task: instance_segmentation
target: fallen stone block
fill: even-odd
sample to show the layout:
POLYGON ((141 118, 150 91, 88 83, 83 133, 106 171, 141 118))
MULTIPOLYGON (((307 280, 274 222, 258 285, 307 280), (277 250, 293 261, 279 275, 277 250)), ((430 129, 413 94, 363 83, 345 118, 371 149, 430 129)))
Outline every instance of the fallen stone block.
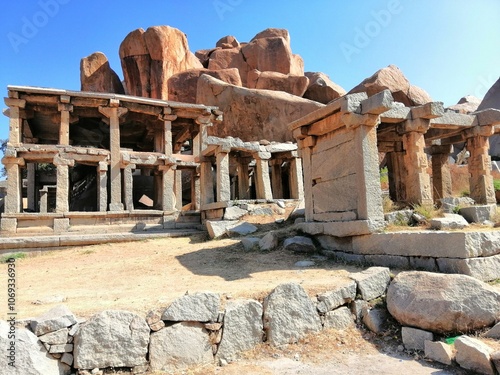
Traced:
POLYGON ((355 273, 352 273, 348 276, 357 283, 357 290, 363 300, 369 301, 384 295, 390 282, 390 272, 389 268, 383 267, 371 267, 363 271, 355 273))
POLYGON ((322 293, 317 296, 318 301, 317 308, 320 313, 325 313, 345 304, 349 303, 355 299, 356 295, 356 288, 357 286, 355 280, 346 281, 345 285, 341 285, 330 291, 322 293))
POLYGON ((290 283, 278 285, 265 299, 263 305, 264 309, 263 318, 264 328, 267 334, 267 338, 270 344, 274 346, 279 346, 297 342, 302 337, 310 333, 320 331, 322 327, 320 319, 313 303, 305 291, 300 285, 290 283))
POLYGON ((230 237, 233 236, 243 236, 256 232, 258 228, 255 226, 249 223, 245 222, 243 222, 236 224, 237 225, 227 227, 226 232, 230 237))
POLYGON ((294 264, 295 267, 305 268, 307 267, 311 267, 315 266, 316 263, 314 261, 306 260, 302 260, 304 261, 299 261, 294 264))
POLYGON ((379 334, 384 332, 387 328, 387 320, 389 316, 388 312, 382 308, 375 308, 371 309, 365 309, 363 312, 363 316, 362 320, 368 329, 373 332, 379 334))
POLYGON ((481 223, 490 220, 494 215, 496 211, 496 205, 477 205, 469 207, 461 208, 458 213, 463 216, 468 222, 481 223))
POLYGON ((411 222, 413 211, 411 210, 400 210, 396 211, 390 212, 384 215, 384 219, 390 224, 397 225, 405 226, 403 225, 409 225, 411 222))
POLYGON ((64 328, 57 331, 52 332, 38 337, 38 338, 42 343, 46 343, 50 345, 65 344, 67 343, 69 330, 68 328, 64 328))
POLYGON ((197 293, 185 295, 175 300, 164 312, 162 316, 162 320, 169 321, 187 321, 210 322, 216 322, 220 308, 220 295, 215 293, 205 292, 199 292, 197 293))
POLYGON ((285 250, 302 253, 312 253, 316 251, 316 247, 310 238, 302 236, 295 236, 285 240, 283 245, 285 250))
POLYGON ((431 332, 409 327, 402 327, 401 331, 402 339, 404 345, 407 350, 418 350, 425 351, 425 341, 432 341, 434 337, 433 333, 431 332))
POLYGON ((447 344, 443 342, 435 342, 427 340, 424 343, 424 349, 425 357, 440 363, 447 365, 451 365, 455 357, 455 354, 452 346, 447 344))
POLYGON ((470 370, 483 374, 495 375, 495 369, 493 368, 493 364, 491 360, 491 355, 494 350, 482 342, 476 339, 466 336, 461 336, 455 340, 456 356, 456 360, 459 365, 464 368, 470 370))
POLYGON ((445 213, 452 213, 456 212, 457 208, 471 206, 475 204, 474 200, 468 197, 446 197, 440 199, 441 207, 445 213))
POLYGON ((61 357, 60 361, 65 364, 69 366, 72 366, 73 362, 73 356, 71 353, 65 352, 61 357))
POLYGON ((261 239, 260 240, 258 244, 261 250, 268 251, 275 249, 278 245, 278 237, 276 233, 272 231, 268 233, 261 239))
POLYGON ((445 217, 439 218, 434 218, 430 220, 430 224, 432 229, 439 230, 462 229, 469 225, 467 221, 462 215, 454 214, 445 214, 445 217))
POLYGON ((237 221, 215 221, 207 220, 206 223, 206 227, 210 237, 211 239, 220 237, 226 233, 227 228, 228 228, 235 225, 239 222, 237 221))
POLYGON ((491 338, 495 339, 500 340, 500 322, 498 323, 484 334, 484 337, 491 338))
POLYGON ((362 320, 364 311, 368 310, 369 306, 368 302, 363 300, 354 300, 350 305, 350 309, 352 313, 355 317, 357 322, 363 321, 362 320))
POLYGON ((209 340, 209 336, 202 323, 193 322, 181 322, 156 332, 152 333, 149 349, 150 367, 153 372, 160 371, 178 372, 189 367, 201 365, 207 365, 213 362, 212 346, 209 340))
POLYGON ((30 324, 31 328, 35 335, 39 336, 65 328, 69 327, 77 323, 76 318, 70 310, 64 305, 60 305, 53 308, 41 316, 32 319, 30 324))
POLYGON ((243 245, 244 249, 248 251, 256 249, 260 248, 259 247, 259 243, 260 239, 255 237, 245 237, 241 239, 241 244, 243 245))
POLYGON ((324 329, 333 329, 342 330, 354 326, 355 318, 351 311, 346 307, 340 307, 340 308, 327 312, 324 317, 323 323, 324 329))
POLYGON ((218 348, 217 357, 229 363, 236 359, 238 354, 243 351, 248 350, 252 348, 259 343, 263 341, 263 325, 262 321, 263 307, 259 302, 252 300, 238 300, 236 301, 229 301, 226 306, 223 328, 224 327, 222 339, 218 348))
POLYGON ((248 214, 248 210, 244 210, 237 206, 233 206, 225 208, 224 217, 223 215, 224 220, 229 220, 229 221, 241 219, 240 218, 245 215, 248 214))

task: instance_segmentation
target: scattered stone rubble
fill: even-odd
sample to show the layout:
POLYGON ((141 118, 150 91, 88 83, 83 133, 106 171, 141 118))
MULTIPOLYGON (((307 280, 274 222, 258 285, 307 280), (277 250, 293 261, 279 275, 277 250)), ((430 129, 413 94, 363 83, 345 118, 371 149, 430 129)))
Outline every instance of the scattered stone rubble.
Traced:
MULTIPOLYGON (((446 365, 457 364, 465 369, 494 375, 498 368, 500 353, 480 337, 498 337, 500 312, 500 295, 485 284, 467 276, 459 275, 442 275, 418 271, 402 272, 391 282, 389 268, 373 267, 357 273, 330 290, 311 298, 300 285, 291 283, 278 285, 262 302, 245 299, 228 300, 222 308, 221 295, 209 292, 187 294, 175 300, 167 308, 151 310, 144 319, 132 312, 109 310, 99 313, 82 323, 64 306, 58 306, 40 317, 31 319, 30 329, 18 328, 19 343, 16 349, 17 360, 23 359, 15 374, 29 375, 98 374, 109 368, 129 368, 134 375, 150 371, 178 372, 194 366, 215 364, 223 365, 238 360, 241 353, 263 342, 279 347, 295 343, 309 334, 325 329, 346 329, 361 323, 376 334, 385 335, 394 328, 395 318, 401 325, 401 335, 404 348, 409 352, 421 352, 428 358, 446 365), (443 339, 459 332, 469 333, 491 327, 484 335, 474 337, 463 335, 454 339, 454 345, 443 339), (446 295, 454 296, 452 301, 439 303, 446 295)), ((8 323, 0 320, 0 343, 7 345, 8 323)), ((6 368, 6 356, 1 356, 0 366, 6 368)))

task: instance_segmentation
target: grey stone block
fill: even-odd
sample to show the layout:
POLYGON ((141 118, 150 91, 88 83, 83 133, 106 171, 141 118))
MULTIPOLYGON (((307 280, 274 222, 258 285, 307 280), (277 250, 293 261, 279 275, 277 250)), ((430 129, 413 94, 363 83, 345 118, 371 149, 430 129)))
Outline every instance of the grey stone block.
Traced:
POLYGON ((276 233, 272 231, 268 233, 265 236, 259 240, 258 245, 259 246, 261 250, 268 251, 275 249, 278 245, 278 237, 276 233))
POLYGON ((337 251, 324 251, 322 252, 332 257, 336 260, 342 262, 352 264, 356 264, 360 265, 362 264, 366 264, 366 260, 364 255, 361 255, 343 252, 337 251))
POLYGON ((256 249, 260 248, 259 247, 259 243, 260 239, 255 237, 245 237, 241 239, 241 244, 243 245, 244 249, 248 251, 256 249))
POLYGON ((354 325, 354 321, 355 317, 347 307, 341 307, 335 310, 327 312, 324 317, 323 323, 324 329, 335 329, 340 330, 355 326, 354 325))
POLYGON ((216 322, 221 303, 219 294, 207 292, 199 292, 197 293, 185 295, 175 300, 164 312, 162 316, 162 320, 171 321, 181 321, 216 322))
POLYGON ((481 223, 490 220, 493 215, 495 214, 496 210, 496 205, 477 205, 460 209, 459 212, 468 222, 481 223))
POLYGON ((436 259, 435 259, 431 257, 409 257, 410 267, 410 269, 427 271, 430 272, 437 272, 438 270, 436 259))
POLYGON ((36 318, 32 319, 30 324, 31 328, 35 335, 39 336, 65 328, 69 327, 78 322, 72 312, 64 305, 60 305, 53 308, 41 316, 36 318))
POLYGON ((325 313, 334 309, 340 306, 348 303, 354 300, 356 296, 356 283, 353 279, 345 283, 345 285, 338 285, 335 289, 319 294, 317 298, 319 302, 317 308, 320 313, 325 313))
POLYGON ((245 222, 241 222, 234 226, 230 226, 226 229, 226 233, 231 237, 232 236, 247 235, 253 233, 257 231, 257 227, 249 223, 245 222))
POLYGON ((350 274, 349 277, 357 283, 357 290, 363 300, 370 301, 385 294, 390 281, 390 272, 389 268, 381 267, 371 267, 364 271, 350 274))
POLYGON ((432 341, 434 337, 433 333, 428 331, 423 330, 409 327, 402 327, 401 331, 402 339, 404 345, 407 350, 418 350, 425 351, 425 344, 424 344, 426 340, 432 341))
POLYGON ((398 269, 409 269, 409 257, 404 256, 386 255, 365 255, 366 262, 373 265, 398 269))
POLYGON ((445 217, 439 218, 434 218, 430 220, 430 224, 432 229, 441 230, 458 229, 462 229, 469 225, 467 221, 463 216, 456 214, 445 214, 445 217))
POLYGON ((470 370, 483 374, 495 375, 495 370, 491 361, 491 356, 493 349, 476 339, 466 336, 461 336, 455 340, 456 356, 456 360, 459 365, 464 368, 470 370))
POLYGON ((352 237, 336 237, 324 235, 316 236, 316 238, 319 242, 322 249, 329 250, 339 251, 352 252, 352 237))
POLYGON ((285 240, 283 245, 286 250, 303 253, 312 253, 316 251, 316 248, 313 242, 310 238, 302 236, 294 236, 285 240))
POLYGON ((248 213, 248 211, 242 209, 237 206, 233 206, 225 208, 224 217, 223 215, 224 220, 237 220, 248 213))
POLYGON ((447 344, 443 342, 435 342, 427 340, 424 343, 424 349, 425 357, 440 363, 447 365, 451 365, 454 358, 454 354, 452 346, 447 344))
POLYGON ((362 319, 367 328, 373 332, 379 334, 384 332, 387 328, 387 320, 389 316, 388 312, 384 309, 380 308, 375 308, 373 309, 365 309, 363 313, 363 317, 362 319))
POLYGON ((484 334, 484 337, 491 338, 495 339, 500 340, 500 322, 498 323, 484 334))
POLYGON ((500 255, 495 255, 493 256, 476 258, 464 259, 442 258, 437 259, 439 271, 445 273, 457 273, 471 276, 483 281, 491 281, 500 278, 500 255))

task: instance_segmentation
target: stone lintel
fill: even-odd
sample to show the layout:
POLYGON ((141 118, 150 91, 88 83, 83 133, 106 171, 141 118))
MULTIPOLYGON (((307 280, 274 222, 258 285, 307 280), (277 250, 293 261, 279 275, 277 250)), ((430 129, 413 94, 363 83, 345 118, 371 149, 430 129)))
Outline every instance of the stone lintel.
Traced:
POLYGON ((361 114, 371 114, 378 115, 385 112, 390 109, 394 100, 392 94, 390 90, 386 89, 376 94, 361 102, 361 114))
POLYGON ((398 105, 394 102, 392 108, 385 112, 380 115, 382 122, 387 123, 399 123, 411 118, 411 108, 402 105, 398 105))
POLYGON ((22 99, 10 98, 4 98, 4 102, 8 107, 12 107, 25 108, 26 104, 26 100, 22 99))
POLYGON ((462 114, 451 111, 446 111, 442 116, 435 118, 431 119, 431 124, 432 128, 443 129, 454 129, 473 126, 473 125, 476 120, 474 116, 466 114, 462 114))
POLYGON ((1 162, 6 166, 10 165, 14 165, 25 166, 26 163, 24 158, 10 157, 4 157, 1 162))
POLYGON ((498 109, 493 109, 489 108, 491 109, 487 109, 480 111, 474 113, 475 117, 476 117, 477 123, 480 126, 491 126, 500 125, 500 110, 498 109))
POLYGON ((355 113, 346 113, 342 115, 342 120, 347 127, 352 129, 362 125, 369 126, 375 126, 379 124, 380 120, 379 115, 373 114, 365 114, 363 115, 355 113))
POLYGON ((421 133, 425 134, 430 127, 430 120, 422 118, 416 118, 411 120, 407 120, 397 126, 397 132, 401 135, 407 133, 414 132, 421 133))
POLYGON ((292 136, 293 134, 294 139, 299 140, 306 138, 308 135, 308 127, 306 126, 300 126, 302 127, 297 128, 292 131, 292 136))
POLYGON ((266 160, 271 159, 272 154, 269 152, 265 152, 261 151, 261 152, 254 153, 253 156, 255 159, 266 160))
POLYGON ((67 159, 60 155, 55 155, 53 160, 53 164, 56 166, 74 166, 75 162, 75 160, 73 159, 67 159))
POLYGON ((212 118, 211 114, 207 115, 202 115, 198 116, 195 120, 196 124, 201 125, 210 125, 212 122, 212 118))
POLYGON ((494 126, 490 125, 486 125, 484 126, 476 126, 472 128, 467 129, 462 132, 463 138, 467 139, 479 136, 488 137, 494 134, 495 132, 494 126))
POLYGON ((340 108, 341 112, 356 112, 360 110, 360 103, 368 98, 368 96, 366 92, 361 92, 359 93, 355 93, 346 95, 342 97, 340 102, 341 102, 340 108))
POLYGON ((316 137, 312 136, 310 136, 308 137, 298 141, 300 149, 301 148, 307 148, 314 147, 316 144, 316 137))
POLYGON ((445 112, 444 111, 443 102, 430 102, 423 105, 414 107, 411 108, 411 115, 412 119, 420 118, 429 120, 435 118, 443 116, 445 112))
POLYGON ((60 102, 62 103, 66 103, 66 104, 70 103, 71 99, 72 98, 68 95, 61 95, 60 98, 60 102))
POLYGON ((208 210, 221 209, 228 207, 228 203, 224 201, 220 201, 222 202, 215 202, 202 205, 201 208, 202 211, 208 210))

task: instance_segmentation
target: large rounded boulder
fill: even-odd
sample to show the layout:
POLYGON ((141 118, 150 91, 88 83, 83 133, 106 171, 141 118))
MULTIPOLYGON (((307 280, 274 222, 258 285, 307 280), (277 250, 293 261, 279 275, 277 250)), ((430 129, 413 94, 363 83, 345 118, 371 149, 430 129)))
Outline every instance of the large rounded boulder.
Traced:
POLYGON ((405 326, 409 326, 440 333, 468 332, 490 326, 500 319, 500 294, 487 284, 469 276, 456 274, 439 274, 427 272, 412 271, 400 273, 390 284, 387 294, 387 307, 392 316, 405 326))

